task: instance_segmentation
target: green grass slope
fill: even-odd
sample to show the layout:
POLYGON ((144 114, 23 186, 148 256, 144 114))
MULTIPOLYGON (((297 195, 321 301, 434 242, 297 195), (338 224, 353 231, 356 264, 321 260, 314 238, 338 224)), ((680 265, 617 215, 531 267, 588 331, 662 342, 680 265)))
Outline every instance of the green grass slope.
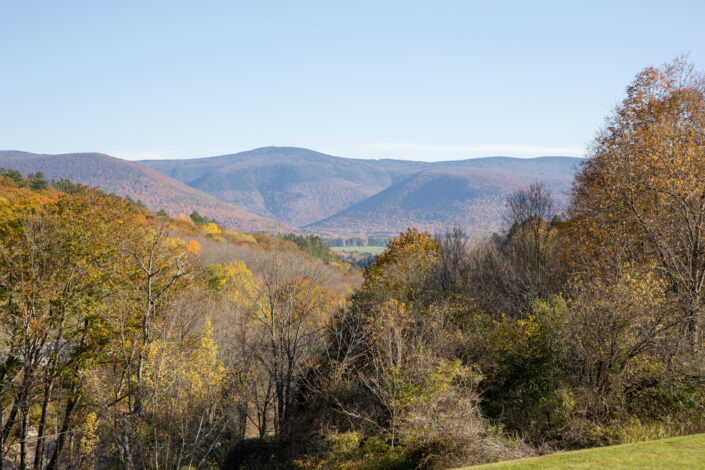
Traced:
POLYGON ((558 453, 535 458, 530 458, 477 466, 467 467, 463 470, 496 469, 506 470, 533 469, 612 469, 616 470, 625 469, 705 469, 705 434, 695 435, 638 443, 558 453))

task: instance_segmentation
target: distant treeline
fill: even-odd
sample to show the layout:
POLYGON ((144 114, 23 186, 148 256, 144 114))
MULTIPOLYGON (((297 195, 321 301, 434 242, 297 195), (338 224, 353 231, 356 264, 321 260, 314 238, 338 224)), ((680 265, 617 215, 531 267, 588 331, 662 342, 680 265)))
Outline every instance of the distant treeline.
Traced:
POLYGON ((0 178, 5 177, 11 179, 18 188, 27 188, 35 190, 53 189, 57 191, 72 194, 83 192, 85 188, 84 186, 66 179, 56 179, 47 180, 42 172, 31 173, 25 178, 18 170, 10 169, 0 168, 0 178))
POLYGON ((317 235, 299 235, 291 233, 282 237, 283 239, 294 242, 302 251, 316 258, 321 259, 324 263, 328 264, 335 260, 340 261, 340 258, 330 250, 329 246, 317 235))

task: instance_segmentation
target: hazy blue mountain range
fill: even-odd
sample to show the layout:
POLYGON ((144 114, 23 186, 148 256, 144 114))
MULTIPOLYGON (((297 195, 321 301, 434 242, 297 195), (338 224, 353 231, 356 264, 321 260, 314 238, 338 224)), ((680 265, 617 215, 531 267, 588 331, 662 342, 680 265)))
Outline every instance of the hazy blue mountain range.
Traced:
MULTIPOLYGON (((508 193, 539 179, 536 174, 457 166, 442 166, 424 170, 330 217, 306 226, 310 230, 318 232, 353 233, 355 227, 363 228, 357 234, 378 235, 388 234, 391 228, 413 226, 433 233, 458 224, 475 236, 498 229, 501 225, 505 199, 508 193)), ((565 193, 570 184, 570 179, 541 174, 543 180, 553 188, 559 202, 563 205, 567 199, 565 193)))
POLYGON ((400 181, 425 168, 424 163, 387 160, 363 160, 336 157, 300 148, 267 147, 225 156, 185 160, 155 160, 139 162, 188 185, 199 189, 220 199, 249 209, 256 213, 281 220, 299 226, 309 224, 330 216, 400 181))
POLYGON ((266 147, 240 153, 206 158, 168 160, 128 161, 97 153, 46 155, 0 150, 0 167, 17 169, 25 174, 41 170, 47 178, 66 178, 143 201, 151 209, 165 208, 170 214, 197 212, 221 221, 226 226, 242 230, 290 231, 297 227, 305 231, 346 235, 393 235, 411 226, 433 231, 454 225, 463 225, 471 234, 499 229, 505 196, 517 188, 535 181, 544 181, 552 187, 558 200, 564 203, 580 159, 569 157, 544 157, 529 159, 493 157, 434 163, 388 159, 370 160, 336 157, 306 149, 289 147, 266 147))
POLYGON ((288 147, 266 147, 240 153, 200 159, 141 161, 146 165, 202 191, 266 217, 275 218, 308 230, 344 234, 395 234, 410 225, 434 231, 453 224, 462 224, 471 232, 496 230, 500 224, 504 200, 507 194, 517 188, 535 181, 544 181, 549 184, 560 202, 565 202, 579 159, 570 157, 544 157, 529 159, 493 157, 434 163, 386 159, 366 160, 336 157, 305 149, 288 147))

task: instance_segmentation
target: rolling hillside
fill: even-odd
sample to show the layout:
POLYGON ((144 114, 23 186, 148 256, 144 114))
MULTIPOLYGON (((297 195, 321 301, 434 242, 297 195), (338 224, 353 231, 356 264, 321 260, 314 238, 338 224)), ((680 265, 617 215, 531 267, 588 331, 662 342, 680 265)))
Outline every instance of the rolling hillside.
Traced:
POLYGON ((483 166, 475 167, 448 165, 424 170, 401 182, 326 219, 307 226, 308 230, 344 234, 350 233, 354 226, 359 234, 376 235, 393 235, 411 226, 432 232, 440 231, 450 226, 459 225, 465 228, 471 236, 498 229, 501 225, 505 197, 512 191, 537 180, 543 181, 551 187, 559 203, 565 203, 567 189, 571 182, 571 178, 531 171, 519 172, 516 167, 510 166, 511 172, 504 169, 489 169, 483 166))
POLYGON ((225 201, 244 207, 262 216, 275 218, 309 230, 345 234, 394 234, 410 226, 433 230, 449 225, 463 224, 472 232, 498 229, 505 196, 517 187, 539 180, 551 184, 556 195, 564 200, 579 159, 566 157, 545 157, 534 159, 495 157, 433 163, 386 159, 370 160, 336 157, 305 149, 288 147, 267 147, 240 153, 199 159, 145 161, 141 163, 225 201))
POLYGON ((301 148, 279 147, 266 147, 236 154, 199 159, 142 161, 141 163, 222 200, 238 205, 263 216, 275 218, 297 226, 309 224, 334 214, 372 195, 426 167, 426 163, 420 162, 362 160, 336 157, 301 148))
POLYGON ((113 192, 121 196, 128 195, 134 199, 143 201, 147 207, 153 210, 165 209, 170 215, 187 214, 194 210, 206 216, 214 218, 229 228, 247 231, 287 232, 293 228, 281 222, 265 218, 242 208, 217 199, 136 162, 127 161, 98 153, 80 153, 49 155, 12 151, 0 151, 0 167, 15 169, 25 174, 38 171, 42 171, 47 179, 67 178, 91 186, 97 186, 108 193, 113 192))

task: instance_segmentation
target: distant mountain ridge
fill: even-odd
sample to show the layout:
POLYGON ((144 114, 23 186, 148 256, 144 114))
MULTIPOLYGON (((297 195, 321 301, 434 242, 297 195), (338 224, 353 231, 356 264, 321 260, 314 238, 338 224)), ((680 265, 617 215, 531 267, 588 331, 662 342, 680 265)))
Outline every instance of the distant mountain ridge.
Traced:
POLYGON ((392 236, 410 226, 434 232, 457 224, 476 235, 501 228, 504 198, 511 192, 534 181, 543 181, 551 187, 559 203, 566 204, 575 171, 581 159, 572 157, 542 157, 536 158, 488 157, 457 161, 427 162, 386 159, 373 160, 338 157, 297 147, 266 147, 234 154, 196 159, 128 161, 98 153, 82 153, 51 155, 12 151, 0 151, 0 167, 17 169, 25 174, 42 170, 47 178, 66 178, 143 201, 152 210, 163 208, 173 215, 195 211, 214 218, 228 227, 248 231, 288 232, 297 230, 324 234, 392 236))
POLYGON ((471 168, 459 166, 440 166, 421 171, 408 179, 387 188, 379 193, 352 206, 330 217, 307 226, 309 230, 337 233, 350 233, 350 227, 365 227, 359 234, 379 235, 390 234, 390 226, 398 229, 404 226, 411 226, 434 233, 453 226, 461 226, 473 237, 498 229, 501 225, 505 198, 512 191, 536 181, 538 175, 554 192, 559 205, 563 206, 567 200, 566 190, 571 182, 558 177, 531 173, 508 175, 506 171, 483 168, 471 168))
POLYGON ((277 218, 293 225, 301 226, 318 221, 378 192, 424 168, 423 162, 384 161, 366 160, 336 157, 305 149, 285 147, 266 147, 245 152, 215 157, 184 160, 149 160, 141 163, 220 199, 246 208, 263 216, 277 218))
POLYGON ((92 186, 96 186, 109 193, 113 192, 121 196, 128 195, 133 198, 143 201, 147 207, 153 210, 165 209, 170 215, 187 214, 194 210, 205 216, 214 218, 229 228, 250 231, 289 231, 295 229, 287 224, 260 216, 242 208, 220 200, 134 161, 128 161, 98 153, 43 154, 15 151, 0 151, 0 167, 17 170, 25 174, 42 171, 47 179, 56 179, 67 178, 73 181, 92 186))
POLYGON ((246 208, 262 216, 276 218, 311 231, 341 234, 368 234, 393 235, 411 225, 434 231, 450 225, 463 225, 472 233, 499 229, 505 196, 521 186, 540 180, 552 187, 559 202, 565 202, 579 158, 569 157, 542 157, 527 159, 507 157, 488 157, 456 161, 426 162, 385 159, 374 160, 337 157, 296 147, 265 147, 235 154, 186 160, 148 160, 141 163, 223 200, 246 208))

